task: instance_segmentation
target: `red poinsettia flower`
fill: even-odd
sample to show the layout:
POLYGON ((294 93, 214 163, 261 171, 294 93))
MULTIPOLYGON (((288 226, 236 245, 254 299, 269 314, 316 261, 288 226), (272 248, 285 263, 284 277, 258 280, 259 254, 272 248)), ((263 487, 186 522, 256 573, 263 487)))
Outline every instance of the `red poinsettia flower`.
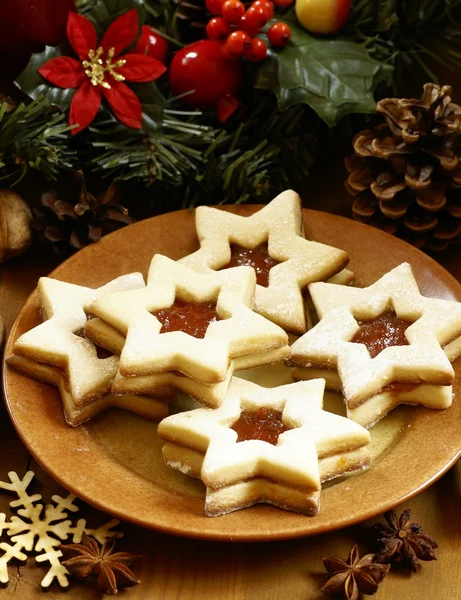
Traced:
POLYGON ((165 65, 150 56, 136 53, 127 53, 120 57, 121 52, 134 41, 138 32, 138 18, 136 9, 132 9, 114 21, 109 27, 98 45, 94 26, 88 18, 73 12, 69 13, 67 24, 67 35, 69 42, 78 58, 64 57, 53 58, 40 67, 39 72, 42 76, 53 84, 62 88, 78 88, 71 101, 69 117, 69 124, 78 126, 71 130, 74 135, 87 127, 94 119, 101 103, 101 96, 105 98, 117 119, 128 126, 140 129, 142 121, 142 110, 140 101, 136 95, 123 81, 146 82, 158 79, 166 70, 165 65))

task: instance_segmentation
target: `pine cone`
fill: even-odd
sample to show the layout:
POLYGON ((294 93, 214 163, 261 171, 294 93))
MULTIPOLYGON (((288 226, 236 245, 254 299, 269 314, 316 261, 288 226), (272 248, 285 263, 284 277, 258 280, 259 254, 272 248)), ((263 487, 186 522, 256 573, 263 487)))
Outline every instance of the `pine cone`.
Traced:
POLYGON ((111 185, 106 192, 97 198, 87 191, 85 182, 82 172, 75 173, 80 183, 79 201, 75 204, 60 199, 56 192, 52 191, 41 194, 41 208, 32 208, 33 218, 30 224, 32 230, 38 233, 39 241, 44 244, 51 244, 56 251, 64 251, 73 249, 80 249, 92 242, 96 242, 104 235, 133 222, 126 208, 115 202, 117 194, 117 188, 115 184, 111 185))
POLYGON ((404 99, 390 98, 378 102, 377 111, 385 116, 387 122, 357 134, 353 141, 355 156, 346 159, 346 166, 350 174, 345 187, 355 197, 352 210, 355 219, 382 228, 403 238, 417 246, 435 250, 445 249, 451 241, 461 241, 461 107, 451 102, 451 87, 426 84, 421 99, 404 99))

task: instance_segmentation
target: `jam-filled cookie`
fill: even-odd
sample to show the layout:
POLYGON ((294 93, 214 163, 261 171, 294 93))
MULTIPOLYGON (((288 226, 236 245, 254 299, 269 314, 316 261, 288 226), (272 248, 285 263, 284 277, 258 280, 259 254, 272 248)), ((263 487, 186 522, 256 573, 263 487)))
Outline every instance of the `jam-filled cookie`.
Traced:
POLYGON ((177 372, 160 373, 151 375, 124 377, 117 373, 112 388, 114 394, 138 394, 149 395, 161 392, 165 387, 169 387, 189 395, 198 403, 214 409, 221 405, 226 394, 233 375, 235 372, 265 365, 270 365, 284 361, 290 354, 289 345, 284 347, 263 353, 249 354, 232 360, 225 378, 222 382, 214 384, 204 384, 196 381, 177 372))
MULTIPOLYGON (((239 265, 250 265, 255 269, 257 281, 254 310, 290 332, 301 334, 305 332, 307 327, 303 292, 308 284, 315 281, 323 281, 340 272, 349 261, 346 252, 326 245, 308 240, 303 237, 303 218, 300 199, 295 192, 287 190, 251 216, 246 217, 206 206, 196 208, 196 230, 201 245, 198 251, 180 260, 181 263, 199 272, 227 269, 239 265)), ((346 270, 341 276, 341 281, 349 282, 352 274, 346 270)))
POLYGON ((252 310, 255 285, 255 272, 249 267, 238 267, 219 273, 200 274, 162 255, 155 255, 151 264, 146 288, 117 293, 99 299, 90 307, 90 313, 102 319, 126 338, 120 358, 120 373, 124 376, 140 376, 177 371, 183 375, 204 384, 215 384, 226 379, 231 359, 251 354, 266 353, 286 346, 288 342, 287 335, 282 329, 256 313, 252 310))
MULTIPOLYGON (((19 337, 15 343, 12 355, 6 359, 9 366, 24 374, 58 387, 60 391, 66 420, 70 425, 75 426, 90 418, 109 406, 122 407, 153 419, 161 419, 168 413, 166 402, 155 398, 131 396, 115 397, 110 391, 118 369, 118 357, 97 346, 84 336, 83 331, 87 319, 85 311, 97 298, 119 291, 144 287, 144 282, 140 273, 134 273, 120 277, 97 289, 92 289, 44 277, 39 280, 38 289, 40 309, 44 322, 19 337)), ((170 395, 162 390, 161 397, 167 400, 170 395)))
POLYGON ((325 376, 328 387, 342 390, 346 401, 348 416, 365 426, 370 426, 383 417, 394 407, 401 403, 420 404, 433 408, 447 408, 451 403, 454 372, 447 355, 453 360, 461 352, 461 304, 457 302, 424 297, 420 292, 409 264, 403 263, 366 288, 353 288, 324 283, 313 283, 308 289, 321 322, 292 345, 292 356, 288 363, 295 367, 292 374, 298 379, 325 376))
POLYGON ((370 440, 369 433, 361 426, 345 418, 322 410, 325 381, 319 380, 290 384, 268 389, 234 376, 222 406, 216 410, 197 409, 170 416, 161 422, 158 429, 159 436, 167 441, 162 451, 168 465, 192 476, 200 477, 207 487, 206 494, 205 512, 208 516, 217 516, 261 502, 268 502, 280 507, 310 515, 318 514, 321 482, 341 475, 349 471, 366 468, 371 460, 367 446, 370 440))

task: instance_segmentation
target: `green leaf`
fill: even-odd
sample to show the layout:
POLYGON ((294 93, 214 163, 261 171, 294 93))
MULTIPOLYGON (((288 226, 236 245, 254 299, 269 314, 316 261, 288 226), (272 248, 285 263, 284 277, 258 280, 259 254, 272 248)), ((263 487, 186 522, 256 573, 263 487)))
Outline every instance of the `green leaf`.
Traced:
POLYGON ((271 90, 275 93, 281 110, 285 110, 294 105, 303 103, 309 105, 329 126, 333 126, 344 116, 350 113, 368 113, 376 111, 373 93, 378 84, 389 79, 392 73, 392 68, 371 58, 364 46, 350 40, 316 37, 306 32, 297 21, 293 10, 283 18, 289 24, 292 31, 292 38, 288 46, 278 51, 271 50, 270 57, 258 64, 254 87, 271 90))
POLYGON ((49 60, 56 57, 68 54, 68 52, 64 52, 61 47, 56 47, 46 46, 44 52, 33 54, 26 68, 16 80, 16 85, 26 94, 30 97, 35 100, 40 97, 46 99, 52 104, 57 106, 65 111, 70 105, 72 97, 76 89, 64 89, 50 84, 39 74, 38 69, 49 60))
POLYGON ((96 0, 91 6, 89 10, 82 10, 83 14, 89 18, 93 23, 95 27, 99 41, 108 27, 119 17, 123 14, 134 8, 138 11, 139 24, 140 28, 144 22, 145 16, 145 7, 144 0, 96 0))

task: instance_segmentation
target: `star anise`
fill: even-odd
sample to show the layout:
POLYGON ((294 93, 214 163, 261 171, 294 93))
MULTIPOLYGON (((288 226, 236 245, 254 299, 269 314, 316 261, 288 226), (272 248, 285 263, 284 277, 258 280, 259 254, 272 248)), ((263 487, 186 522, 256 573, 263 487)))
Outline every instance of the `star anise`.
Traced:
POLYGON ((141 557, 137 555, 121 552, 113 553, 116 538, 107 539, 102 546, 83 532, 81 544, 73 544, 61 545, 60 549, 66 559, 62 563, 71 575, 79 579, 85 579, 91 575, 96 575, 96 584, 99 590, 110 595, 117 593, 117 586, 124 585, 135 585, 141 582, 127 566, 141 557))
POLYGON ((388 563, 407 564, 415 573, 419 567, 419 560, 429 561, 430 560, 436 560, 433 550, 438 547, 437 543, 427 534, 423 530, 421 524, 416 522, 410 521, 410 510, 406 509, 398 519, 395 511, 391 510, 384 514, 387 524, 378 523, 373 527, 379 547, 377 558, 379 562, 388 563))
POLYGON ((368 554, 360 558, 357 545, 354 545, 346 562, 339 558, 323 558, 324 565, 330 577, 327 582, 321 589, 324 594, 332 596, 339 596, 343 595, 347 600, 357 600, 360 596, 360 592, 370 595, 376 593, 379 584, 383 579, 389 570, 390 566, 374 562, 375 554, 368 554))

